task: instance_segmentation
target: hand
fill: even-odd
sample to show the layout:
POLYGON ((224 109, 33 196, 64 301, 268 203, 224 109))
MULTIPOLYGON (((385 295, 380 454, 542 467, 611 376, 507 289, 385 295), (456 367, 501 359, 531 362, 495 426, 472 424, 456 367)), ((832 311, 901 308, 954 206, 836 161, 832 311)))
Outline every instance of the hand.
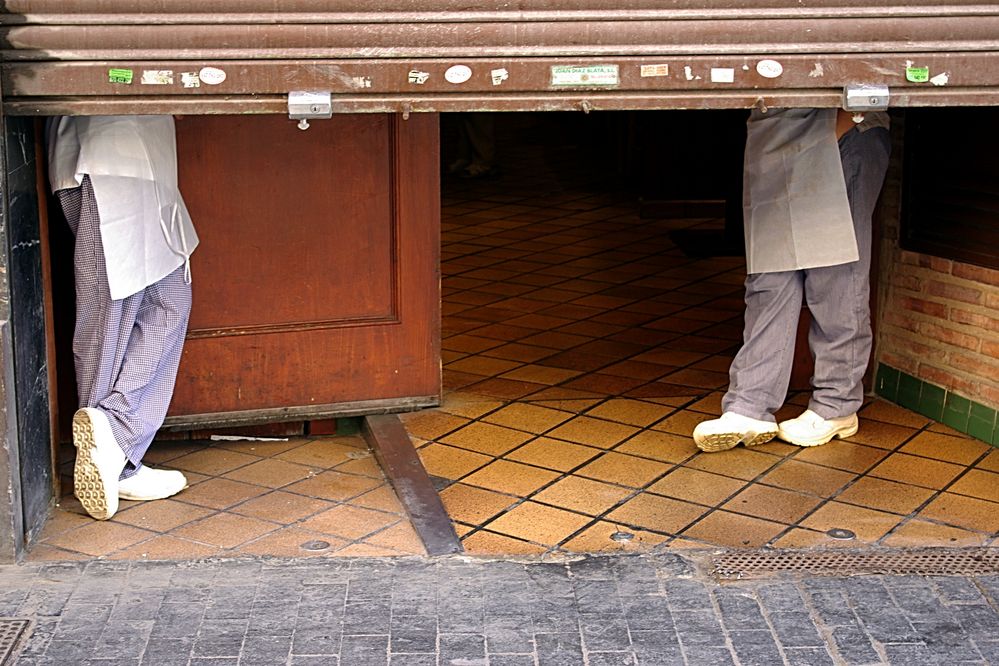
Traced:
POLYGON ((837 110, 836 127, 836 136, 838 140, 857 124, 853 121, 853 113, 840 109, 837 110))

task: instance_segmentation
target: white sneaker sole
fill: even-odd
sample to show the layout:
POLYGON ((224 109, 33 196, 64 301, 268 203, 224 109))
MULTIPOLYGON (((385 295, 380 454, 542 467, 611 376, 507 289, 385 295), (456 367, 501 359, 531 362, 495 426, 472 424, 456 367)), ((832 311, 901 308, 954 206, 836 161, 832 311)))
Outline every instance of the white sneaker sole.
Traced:
POLYGON ((119 491, 118 496, 120 499, 134 501, 148 501, 168 498, 177 494, 189 486, 185 484, 184 486, 175 490, 165 491, 152 495, 141 495, 119 491))
POLYGON ((823 445, 835 438, 843 439, 855 435, 859 429, 859 424, 835 430, 827 436, 813 439, 795 439, 782 430, 778 430, 778 436, 783 440, 791 444, 803 447, 811 447, 823 445))
POLYGON ((695 443, 700 450, 707 452, 718 452, 733 449, 740 443, 747 447, 762 445, 770 441, 777 435, 777 430, 756 433, 752 432, 748 433, 738 432, 717 433, 695 437, 695 443))
POLYGON ((107 520, 115 514, 118 508, 118 492, 108 493, 109 488, 116 479, 109 480, 102 476, 101 471, 94 458, 96 450, 95 430, 94 425, 87 411, 80 410, 74 416, 72 424, 73 442, 77 450, 74 471, 74 493, 88 514, 98 520, 107 520))

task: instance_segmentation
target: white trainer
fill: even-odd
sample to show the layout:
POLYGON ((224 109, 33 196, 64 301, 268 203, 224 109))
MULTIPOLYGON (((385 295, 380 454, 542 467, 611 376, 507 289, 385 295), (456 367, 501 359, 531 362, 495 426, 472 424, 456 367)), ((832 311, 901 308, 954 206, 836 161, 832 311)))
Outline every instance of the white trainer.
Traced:
POLYGON ((764 444, 777 435, 777 424, 747 417, 731 412, 725 412, 720 418, 698 423, 693 432, 693 437, 696 445, 702 450, 708 452, 716 452, 731 449, 741 443, 748 447, 764 444))
POLYGON ((74 446, 77 450, 74 472, 74 494, 90 516, 98 520, 107 520, 117 512, 119 499, 118 478, 126 462, 126 456, 116 441, 106 415, 100 410, 93 408, 81 408, 74 414, 72 426, 74 446))
POLYGON ((856 414, 838 418, 825 419, 811 410, 806 410, 800 416, 780 423, 778 435, 781 439, 793 444, 806 447, 821 445, 827 443, 836 437, 842 438, 851 436, 857 433, 859 426, 859 422, 856 414))
POLYGON ((167 498, 178 493, 186 488, 188 484, 185 476, 180 471, 155 469, 143 464, 134 475, 118 482, 118 495, 119 499, 144 501, 167 498))

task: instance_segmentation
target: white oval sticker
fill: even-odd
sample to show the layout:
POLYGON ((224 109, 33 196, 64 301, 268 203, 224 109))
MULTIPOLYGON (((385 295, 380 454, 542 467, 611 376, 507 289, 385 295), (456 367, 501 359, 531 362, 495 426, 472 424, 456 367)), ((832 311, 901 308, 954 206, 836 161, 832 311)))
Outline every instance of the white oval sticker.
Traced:
POLYGON ((200 80, 206 84, 211 85, 215 85, 220 84, 226 80, 226 73, 221 69, 213 67, 205 67, 200 70, 199 75, 200 80))
POLYGON ((472 75, 472 71, 468 66, 462 65, 455 65, 446 70, 444 77, 447 81, 453 84, 460 84, 469 80, 472 75))
POLYGON ((776 60, 767 59, 758 62, 756 66, 757 73, 766 78, 776 78, 782 75, 783 71, 783 66, 776 60))

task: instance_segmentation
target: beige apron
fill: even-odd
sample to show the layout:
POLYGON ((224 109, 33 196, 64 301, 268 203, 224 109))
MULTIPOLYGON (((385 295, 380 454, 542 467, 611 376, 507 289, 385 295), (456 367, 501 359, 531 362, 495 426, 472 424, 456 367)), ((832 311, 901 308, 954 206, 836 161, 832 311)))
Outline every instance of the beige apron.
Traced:
POLYGON ((857 261, 859 256, 835 129, 837 109, 774 109, 764 113, 754 110, 748 123, 744 175, 744 224, 748 273, 768 273, 836 265, 857 261))

